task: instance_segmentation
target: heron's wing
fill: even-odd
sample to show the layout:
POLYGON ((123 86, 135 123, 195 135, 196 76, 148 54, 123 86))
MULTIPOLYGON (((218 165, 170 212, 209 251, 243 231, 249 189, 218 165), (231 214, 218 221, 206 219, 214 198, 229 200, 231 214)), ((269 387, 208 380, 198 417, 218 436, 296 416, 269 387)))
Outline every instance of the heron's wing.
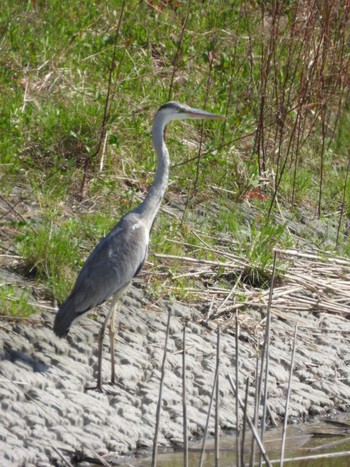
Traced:
POLYGON ((86 261, 79 274, 72 292, 68 298, 62 305, 56 317, 54 329, 57 334, 63 335, 68 332, 69 327, 76 318, 103 302, 126 286, 140 270, 145 260, 147 253, 149 238, 148 230, 141 220, 139 215, 131 213, 123 217, 116 226, 95 248, 86 261))
POLYGON ((143 223, 139 220, 138 216, 132 215, 126 215, 116 226, 96 247, 87 260, 78 277, 72 293, 75 297, 76 304, 82 312, 85 308, 92 308, 101 303, 127 285, 140 269, 144 263, 147 252, 148 242, 148 233, 143 223))

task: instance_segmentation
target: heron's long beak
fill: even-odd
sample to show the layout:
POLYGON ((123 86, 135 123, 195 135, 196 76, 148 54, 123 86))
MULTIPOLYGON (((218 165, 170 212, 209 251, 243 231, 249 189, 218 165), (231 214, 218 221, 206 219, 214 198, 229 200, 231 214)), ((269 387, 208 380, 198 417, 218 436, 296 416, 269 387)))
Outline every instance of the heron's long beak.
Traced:
POLYGON ((223 116, 211 113, 202 110, 190 108, 186 110, 187 115, 192 119, 205 119, 218 120, 222 120, 226 118, 223 116))

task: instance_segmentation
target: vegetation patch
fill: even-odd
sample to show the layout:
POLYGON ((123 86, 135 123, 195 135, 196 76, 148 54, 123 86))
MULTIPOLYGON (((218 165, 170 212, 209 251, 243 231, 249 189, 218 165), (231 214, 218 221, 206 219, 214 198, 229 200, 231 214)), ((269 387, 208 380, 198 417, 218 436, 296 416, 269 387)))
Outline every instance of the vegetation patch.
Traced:
MULTIPOLYGON (((153 294, 174 296, 186 300, 198 297, 202 288, 216 284, 227 291, 232 288, 232 277, 251 287, 266 287, 270 279, 274 249, 302 245, 346 255, 350 252, 347 219, 350 211, 349 140, 349 10, 346 0, 326 1, 310 5, 302 1, 290 2, 177 2, 115 1, 104 3, 72 0, 68 5, 57 2, 13 2, 4 0, 0 14, 0 154, 2 250, 5 267, 19 268, 42 282, 50 295, 59 302, 64 299, 89 252, 120 217, 143 199, 152 181, 156 162, 151 142, 151 120, 157 108, 171 99, 227 116, 225 122, 184 122, 169 126, 166 136, 172 163, 170 185, 152 233, 151 253, 145 271, 149 273, 148 290, 153 294), (325 225, 323 234, 310 228, 317 221, 325 225), (199 270, 189 261, 188 257, 203 261, 199 270), (218 264, 209 272, 206 261, 218 264), (293 228, 303 222, 305 229, 293 228)), ((283 277, 285 267, 280 263, 276 271, 283 277)))
POLYGON ((2 285, 0 288, 0 314, 9 317, 27 317, 38 311, 36 307, 32 304, 30 302, 29 296, 28 292, 24 291, 19 292, 20 289, 11 285, 2 285))

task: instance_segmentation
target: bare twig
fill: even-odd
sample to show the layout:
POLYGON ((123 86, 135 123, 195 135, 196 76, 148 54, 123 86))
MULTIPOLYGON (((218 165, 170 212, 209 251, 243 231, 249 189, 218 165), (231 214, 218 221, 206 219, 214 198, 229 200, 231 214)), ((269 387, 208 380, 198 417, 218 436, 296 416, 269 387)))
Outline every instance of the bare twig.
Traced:
MULTIPOLYGON (((100 136, 99 141, 98 139, 97 147, 93 155, 86 157, 82 182, 81 184, 80 193, 81 198, 83 198, 85 194, 86 186, 88 178, 88 174, 91 162, 99 155, 103 147, 103 144, 106 138, 107 126, 109 118, 110 108, 110 103, 115 93, 116 83, 112 88, 112 81, 115 68, 116 70, 117 46, 118 42, 126 3, 126 0, 123 0, 120 11, 119 18, 114 39, 112 58, 109 70, 107 90, 102 121, 101 125, 100 136)), ((120 70, 121 62, 119 65, 117 72, 117 77, 120 70)))
POLYGON ((186 383, 186 323, 184 323, 183 330, 183 351, 182 362, 183 370, 182 374, 183 382, 183 427, 184 449, 184 467, 188 467, 188 445, 187 422, 187 406, 186 383))
POLYGON ((339 236, 343 217, 345 205, 345 201, 346 195, 347 185, 350 167, 350 152, 349 150, 348 157, 348 162, 345 176, 343 192, 339 217, 336 239, 336 247, 338 247, 339 240, 339 236))
POLYGON ((286 435, 287 433, 288 413, 289 405, 291 390, 291 385, 293 372, 295 355, 297 336, 297 326, 296 324, 294 333, 292 353, 290 370, 289 377, 288 385, 288 389, 286 397, 285 408, 284 420, 282 432, 281 449, 281 456, 280 467, 283 467, 284 459, 286 435))
MULTIPOLYGON (((309 456, 303 456, 291 458, 288 458, 284 459, 284 462, 290 462, 309 461, 314 460, 329 459, 333 459, 345 457, 349 457, 350 455, 350 451, 344 451, 342 452, 336 452, 332 453, 315 455, 309 456)), ((278 464, 280 463, 280 459, 275 459, 277 460, 270 460, 268 465, 278 464)))
POLYGON ((9 201, 0 194, 0 198, 3 202, 7 203, 6 204, 15 215, 18 216, 19 219, 27 225, 33 230, 34 230, 31 225, 27 223, 26 219, 21 215, 9 201))
POLYGON ((269 300, 268 304, 266 320, 266 327, 265 338, 261 361, 261 379, 263 374, 264 362, 265 364, 264 392, 263 399, 263 411, 261 425, 261 440, 263 441, 266 423, 267 403, 268 382, 269 364, 269 353, 270 335, 271 313, 271 309, 273 293, 274 282, 276 270, 277 254, 274 250, 274 256, 273 269, 270 286, 269 300))
POLYGON ((104 136, 103 145, 101 152, 100 163, 100 172, 104 171, 103 170, 104 164, 104 158, 106 151, 108 136, 108 131, 106 131, 104 136))
POLYGON ((60 451, 59 449, 54 446, 51 446, 52 448, 60 458, 68 467, 72 467, 73 466, 63 455, 60 451))
MULTIPOLYGON (((259 383, 259 367, 260 359, 259 361, 259 356, 257 353, 256 357, 255 376, 255 384, 254 407, 254 412, 253 423, 256 430, 258 429, 259 409, 259 403, 260 389, 261 385, 259 383)), ((251 439, 251 451, 250 456, 249 467, 252 467, 254 463, 255 459, 255 440, 254 435, 251 439)))
POLYGON ((240 454, 240 433, 239 410, 239 329, 238 314, 238 310, 236 310, 235 317, 235 352, 236 356, 235 363, 235 369, 236 391, 236 402, 235 406, 236 412, 236 457, 237 467, 240 467, 240 463, 241 459, 240 454))
MULTIPOLYGON (((268 466, 271 466, 271 463, 268 457, 264 447, 261 441, 257 431, 252 421, 249 416, 247 416, 247 420, 253 435, 255 439, 260 450, 262 456, 268 466)), ((228 376, 230 384, 234 394, 236 394, 237 390, 235 385, 231 376, 228 376)), ((240 398, 238 396, 239 404, 242 410, 244 410, 244 405, 240 398)))
POLYGON ((200 460, 199 463, 199 467, 203 467, 204 458, 205 450, 205 445, 207 437, 210 418, 213 399, 214 399, 214 395, 216 387, 218 375, 218 368, 216 368, 214 378, 210 400, 208 410, 206 424, 203 436, 203 440, 202 444, 200 460))
POLYGON ((241 461, 241 466, 245 466, 245 459, 244 461, 245 453, 245 440, 247 425, 247 420, 248 400, 249 382, 250 384, 249 377, 246 380, 245 394, 244 407, 243 415, 242 432, 241 445, 240 449, 241 461))
POLYGON ((216 390, 215 413, 215 466, 218 467, 219 465, 220 450, 219 439, 219 434, 220 436, 219 429, 220 429, 219 424, 219 418, 220 396, 219 384, 220 380, 219 374, 220 366, 220 328, 218 325, 217 332, 217 340, 216 363, 216 370, 217 374, 216 385, 216 390))
POLYGON ((178 60, 182 46, 184 34, 185 32, 188 19, 190 11, 191 4, 191 0, 187 1, 187 9, 186 13, 181 29, 181 31, 175 56, 172 64, 173 66, 171 78, 169 87, 168 98, 169 102, 172 98, 174 80, 177 69, 178 60))
POLYGON ((162 364, 161 369, 161 376, 159 390, 159 394, 156 413, 156 422, 154 439, 153 443, 152 462, 152 467, 156 467, 157 457, 158 441, 158 437, 160 418, 162 398, 164 380, 165 372, 165 368, 167 352, 168 341, 170 325, 171 311, 170 309, 168 312, 168 317, 164 347, 164 351, 162 364))

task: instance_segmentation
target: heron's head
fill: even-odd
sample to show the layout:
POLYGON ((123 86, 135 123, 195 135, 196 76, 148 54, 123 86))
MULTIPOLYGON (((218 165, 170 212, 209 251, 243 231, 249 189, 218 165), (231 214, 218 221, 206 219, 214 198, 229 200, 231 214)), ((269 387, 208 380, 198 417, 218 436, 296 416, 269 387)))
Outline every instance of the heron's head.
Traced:
POLYGON ((225 118, 225 117, 215 114, 207 112, 202 110, 196 109, 190 107, 185 104, 181 104, 176 102, 170 101, 159 108, 156 117, 161 119, 166 124, 173 120, 192 119, 202 119, 221 120, 225 118))

